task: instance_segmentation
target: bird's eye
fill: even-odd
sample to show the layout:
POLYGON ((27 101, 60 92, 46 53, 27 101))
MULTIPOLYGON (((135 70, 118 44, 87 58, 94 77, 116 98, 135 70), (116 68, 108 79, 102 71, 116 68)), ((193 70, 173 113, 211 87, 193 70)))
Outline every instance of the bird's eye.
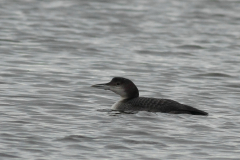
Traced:
POLYGON ((117 81, 116 85, 120 85, 119 81, 118 83, 117 81))

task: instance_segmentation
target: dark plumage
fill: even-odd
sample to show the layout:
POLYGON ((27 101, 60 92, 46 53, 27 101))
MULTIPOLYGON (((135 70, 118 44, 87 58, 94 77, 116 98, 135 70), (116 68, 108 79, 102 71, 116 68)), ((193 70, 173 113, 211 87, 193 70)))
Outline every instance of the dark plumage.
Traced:
POLYGON ((159 112, 177 114, 183 114, 202 115, 207 115, 209 114, 205 112, 192 107, 187 105, 185 105, 169 99, 162 99, 150 98, 142 97, 139 97, 128 100, 123 100, 121 104, 121 105, 118 106, 118 110, 125 111, 140 111, 159 112))
POLYGON ((110 90, 121 96, 122 98, 123 99, 116 103, 112 106, 113 111, 114 110, 125 111, 140 111, 159 112, 177 114, 182 114, 203 115, 208 115, 208 113, 195 108, 187 105, 182 104, 173 100, 167 99, 148 98, 144 97, 139 97, 139 92, 135 84, 130 80, 125 78, 119 77, 114 77, 111 82, 104 84, 100 84, 94 85, 91 87, 101 88, 106 90, 110 90))

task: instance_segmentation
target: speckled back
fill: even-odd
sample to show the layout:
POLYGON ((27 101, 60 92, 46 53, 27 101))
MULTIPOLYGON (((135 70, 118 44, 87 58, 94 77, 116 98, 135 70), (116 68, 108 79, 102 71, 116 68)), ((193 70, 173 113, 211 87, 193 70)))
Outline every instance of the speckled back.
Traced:
POLYGON ((122 111, 145 111, 156 112, 175 113, 179 113, 198 114, 206 114, 206 113, 195 108, 182 104, 172 100, 166 99, 147 98, 145 97, 139 97, 129 100, 122 100, 115 104, 115 108, 114 109, 122 111))

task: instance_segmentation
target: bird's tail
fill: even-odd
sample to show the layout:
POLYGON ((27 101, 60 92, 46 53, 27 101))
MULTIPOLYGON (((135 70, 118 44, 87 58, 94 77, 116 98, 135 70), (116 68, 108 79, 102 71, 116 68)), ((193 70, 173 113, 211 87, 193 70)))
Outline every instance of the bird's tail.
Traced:
POLYGON ((188 112, 193 115, 203 115, 207 116, 209 114, 207 112, 194 108, 186 105, 187 109, 188 107, 188 112))

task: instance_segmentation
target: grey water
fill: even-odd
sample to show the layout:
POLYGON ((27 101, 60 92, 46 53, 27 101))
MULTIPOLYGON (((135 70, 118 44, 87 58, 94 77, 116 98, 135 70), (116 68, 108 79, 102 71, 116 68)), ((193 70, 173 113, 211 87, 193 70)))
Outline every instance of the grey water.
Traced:
POLYGON ((11 0, 0 0, 0 159, 73 160, 77 159, 146 160, 173 159, 207 159, 211 160, 230 159, 239 159, 240 155, 240 15, 240 0, 187 0, 183 1, 173 0, 123 0, 119 1, 101 0, 23 0, 19 1, 11 0), (110 111, 111 105, 118 100, 119 96, 109 91, 94 89, 91 85, 110 81, 114 75, 129 78, 138 86, 141 96, 172 99, 208 112, 209 116, 178 115, 162 113, 139 112, 134 114, 124 114, 110 111))

